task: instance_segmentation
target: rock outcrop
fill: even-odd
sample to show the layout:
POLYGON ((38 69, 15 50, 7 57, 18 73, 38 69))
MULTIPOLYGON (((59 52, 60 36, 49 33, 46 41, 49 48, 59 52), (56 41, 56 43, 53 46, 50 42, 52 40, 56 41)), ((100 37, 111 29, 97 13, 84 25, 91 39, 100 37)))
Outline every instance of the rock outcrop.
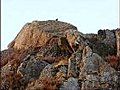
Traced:
POLYGON ((25 24, 21 31, 20 31, 16 37, 8 46, 10 48, 22 49, 26 49, 30 47, 35 47, 42 46, 48 42, 48 39, 49 41, 52 37, 53 39, 53 36, 60 36, 60 35, 64 37, 65 33, 64 35, 64 32, 70 29, 74 30, 78 29, 76 27, 70 24, 65 23, 58 21, 54 21, 50 20, 48 21, 34 21, 31 23, 29 23, 25 24))
POLYGON ((30 23, 25 24, 21 30, 12 42, 8 45, 8 49, 1 51, 1 90, 119 90, 120 88, 120 30, 119 28, 114 30, 100 30, 99 29, 98 34, 84 34, 78 31, 76 27, 71 24, 59 21, 49 20, 47 21, 34 21, 30 23))
POLYGON ((87 34, 85 35, 86 37, 89 41, 89 43, 88 43, 90 47, 91 47, 93 51, 103 57, 106 57, 108 55, 116 55, 117 51, 116 41, 116 37, 115 32, 117 30, 111 30, 105 29, 107 30, 100 30, 99 29, 98 34, 87 34))
POLYGON ((120 29, 117 29, 116 32, 116 37, 117 49, 117 55, 120 56, 120 29))

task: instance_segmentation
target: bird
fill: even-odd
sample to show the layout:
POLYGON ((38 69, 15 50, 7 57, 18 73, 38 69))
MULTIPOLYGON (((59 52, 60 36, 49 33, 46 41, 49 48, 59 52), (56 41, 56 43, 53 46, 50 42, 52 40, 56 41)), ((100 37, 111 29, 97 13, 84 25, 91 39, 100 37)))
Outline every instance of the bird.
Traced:
POLYGON ((58 18, 55 20, 58 21, 58 18))

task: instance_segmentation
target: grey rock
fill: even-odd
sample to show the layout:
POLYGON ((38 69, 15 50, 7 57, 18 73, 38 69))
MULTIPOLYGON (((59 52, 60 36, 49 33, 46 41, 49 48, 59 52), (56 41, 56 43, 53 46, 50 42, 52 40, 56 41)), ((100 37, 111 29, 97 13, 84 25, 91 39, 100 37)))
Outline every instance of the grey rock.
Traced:
POLYGON ((34 56, 30 56, 28 55, 23 61, 18 68, 18 72, 22 74, 24 79, 25 78, 27 77, 28 80, 27 81, 31 80, 29 79, 34 79, 38 78, 41 72, 44 68, 44 67, 48 65, 48 63, 44 61, 35 59, 35 57, 34 56))
POLYGON ((115 35, 112 31, 108 30, 105 30, 106 37, 103 41, 103 43, 108 44, 106 45, 111 45, 115 44, 115 35))
MULTIPOLYGON (((97 54, 92 52, 93 51, 89 48, 91 47, 86 46, 83 51, 83 59, 82 57, 83 61, 83 67, 81 69, 81 73, 83 74, 87 73, 91 74, 89 73, 94 73, 98 74, 99 72, 99 65, 105 64, 104 63, 101 57, 97 54)), ((81 74, 80 76, 82 76, 81 74)))
POLYGON ((69 60, 68 69, 68 77, 73 76, 73 77, 77 77, 78 70, 77 69, 76 62, 74 58, 70 58, 69 60))
POLYGON ((68 82, 64 82, 64 83, 60 88, 60 90, 80 90, 79 83, 78 85, 78 80, 72 77, 71 77, 66 81, 68 82))
POLYGON ((82 48, 78 48, 78 50, 74 53, 72 55, 69 59, 68 64, 68 77, 77 77, 79 74, 80 63, 82 59, 82 48))
POLYGON ((55 76, 57 72, 56 71, 56 70, 52 64, 48 64, 42 71, 40 77, 38 78, 47 77, 51 77, 55 76))
POLYGON ((110 86, 116 86, 117 84, 118 77, 116 73, 117 73, 115 69, 114 69, 107 63, 97 54, 92 52, 92 50, 87 46, 86 46, 83 51, 83 67, 80 68, 80 72, 81 70, 79 77, 82 81, 82 90, 86 90, 91 89, 89 90, 98 89, 101 87, 102 89, 106 88, 109 89, 107 88, 112 88, 112 89, 114 88, 110 86))
POLYGON ((59 69, 59 72, 66 74, 67 74, 67 69, 65 65, 61 65, 59 69))

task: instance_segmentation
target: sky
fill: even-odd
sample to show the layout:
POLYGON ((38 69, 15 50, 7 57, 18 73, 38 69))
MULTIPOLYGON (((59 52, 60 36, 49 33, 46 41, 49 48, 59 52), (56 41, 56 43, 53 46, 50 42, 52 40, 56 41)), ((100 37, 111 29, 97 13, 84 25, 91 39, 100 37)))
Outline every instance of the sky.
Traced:
POLYGON ((70 23, 76 26, 80 32, 85 33, 98 33, 96 32, 100 29, 115 29, 119 27, 119 0, 2 0, 1 3, 1 50, 2 50, 6 49, 8 44, 15 38, 17 34, 21 29, 25 23, 30 22, 31 22, 34 20, 44 21, 45 20, 55 20, 57 17, 59 21, 62 21, 70 23))

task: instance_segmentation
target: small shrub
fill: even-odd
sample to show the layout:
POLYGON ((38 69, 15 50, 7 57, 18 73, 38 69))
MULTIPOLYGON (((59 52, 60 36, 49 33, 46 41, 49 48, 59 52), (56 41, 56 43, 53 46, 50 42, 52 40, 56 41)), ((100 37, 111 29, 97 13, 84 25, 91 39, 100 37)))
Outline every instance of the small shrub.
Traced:
POLYGON ((108 55, 106 58, 106 60, 113 68, 118 69, 119 64, 119 60, 120 61, 118 57, 114 55, 108 55))

